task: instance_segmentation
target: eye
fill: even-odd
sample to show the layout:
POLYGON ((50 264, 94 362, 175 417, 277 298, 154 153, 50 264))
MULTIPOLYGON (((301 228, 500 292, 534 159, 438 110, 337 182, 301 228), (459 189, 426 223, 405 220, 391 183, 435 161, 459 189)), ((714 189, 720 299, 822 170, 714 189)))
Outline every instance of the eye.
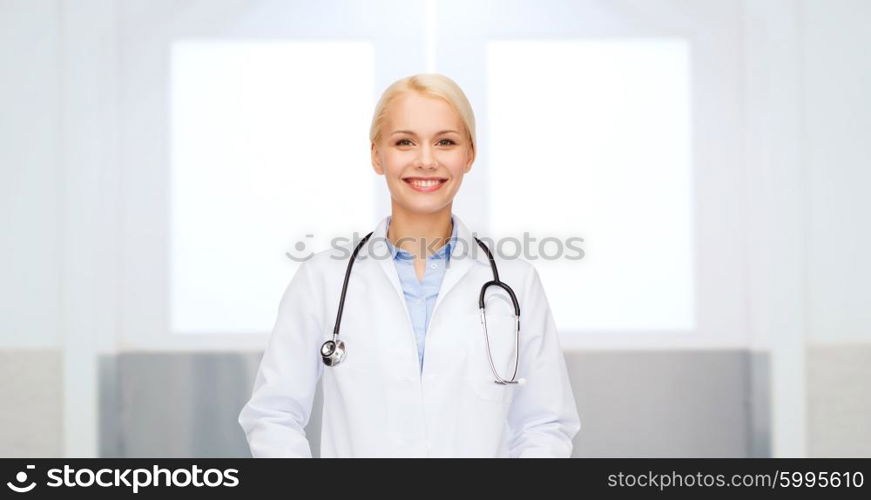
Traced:
POLYGON ((404 138, 396 142, 397 147, 398 146, 405 145, 407 144, 402 144, 406 142, 410 143, 410 141, 408 139, 404 138))
POLYGON ((451 139, 441 139, 443 140, 439 141, 439 144, 441 144, 446 141, 449 143, 446 145, 453 145, 457 144, 451 139))

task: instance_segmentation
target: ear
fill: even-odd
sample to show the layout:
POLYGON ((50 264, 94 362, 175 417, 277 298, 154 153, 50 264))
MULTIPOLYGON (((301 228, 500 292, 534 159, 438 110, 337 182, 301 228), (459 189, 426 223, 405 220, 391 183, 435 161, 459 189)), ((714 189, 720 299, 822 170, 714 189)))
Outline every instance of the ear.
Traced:
POLYGON ((471 169, 473 163, 474 163, 476 156, 476 152, 475 148, 470 148, 469 152, 467 156, 468 160, 468 162, 464 170, 464 173, 468 173, 471 169))
POLYGON ((373 168, 378 175, 384 175, 384 173, 378 153, 377 145, 372 141, 370 149, 371 155, 371 160, 373 168))

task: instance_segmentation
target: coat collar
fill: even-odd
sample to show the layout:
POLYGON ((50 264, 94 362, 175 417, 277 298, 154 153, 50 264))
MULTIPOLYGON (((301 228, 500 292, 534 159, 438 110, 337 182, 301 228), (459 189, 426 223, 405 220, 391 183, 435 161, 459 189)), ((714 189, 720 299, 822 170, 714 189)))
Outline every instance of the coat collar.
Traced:
MULTIPOLYGON (((456 244, 452 247, 451 254, 439 292, 433 312, 437 309, 442 300, 471 268, 477 265, 490 266, 488 256, 473 238, 477 235, 471 232, 458 216, 452 213, 453 220, 456 227, 456 244)), ((372 258, 387 277, 404 306, 405 304, 404 294, 386 237, 386 232, 388 217, 384 217, 378 224, 364 247, 360 252, 360 256, 372 258)))

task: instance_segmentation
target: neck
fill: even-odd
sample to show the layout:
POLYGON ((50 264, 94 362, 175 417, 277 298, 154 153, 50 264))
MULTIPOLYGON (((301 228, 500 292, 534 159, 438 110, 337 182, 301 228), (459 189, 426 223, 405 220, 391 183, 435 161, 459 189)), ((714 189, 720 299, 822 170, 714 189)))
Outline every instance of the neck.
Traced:
POLYGON ((438 250, 447 243, 452 234, 451 204, 437 212, 424 214, 413 212, 409 212, 393 203, 390 224, 388 230, 387 238, 393 245, 406 251, 420 258, 424 258, 438 250))

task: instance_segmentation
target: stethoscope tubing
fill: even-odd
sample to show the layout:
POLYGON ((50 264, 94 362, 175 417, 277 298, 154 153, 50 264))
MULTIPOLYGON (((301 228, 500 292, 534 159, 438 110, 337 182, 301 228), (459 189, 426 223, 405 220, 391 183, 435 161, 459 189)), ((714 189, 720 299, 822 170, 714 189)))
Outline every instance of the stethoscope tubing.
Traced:
MULTIPOLYGON (((496 378, 495 382, 502 385, 522 383, 526 380, 516 378, 519 362, 520 312, 519 303, 514 292, 510 286, 500 280, 495 260, 489 248, 477 237, 473 238, 487 255, 494 279, 483 284, 479 296, 479 306, 482 328, 484 334, 488 360, 491 370, 496 378), (487 289, 492 286, 499 287, 507 293, 511 299, 515 315, 515 340, 514 367, 511 379, 505 379, 499 374, 492 357, 492 353, 486 321, 485 297, 487 289)), ((353 265, 360 250, 374 232, 370 232, 358 243, 349 260, 344 279, 331 341, 325 342, 321 349, 321 353, 324 363, 329 366, 334 366, 341 362, 346 352, 343 342, 338 339, 348 285, 353 265)))

